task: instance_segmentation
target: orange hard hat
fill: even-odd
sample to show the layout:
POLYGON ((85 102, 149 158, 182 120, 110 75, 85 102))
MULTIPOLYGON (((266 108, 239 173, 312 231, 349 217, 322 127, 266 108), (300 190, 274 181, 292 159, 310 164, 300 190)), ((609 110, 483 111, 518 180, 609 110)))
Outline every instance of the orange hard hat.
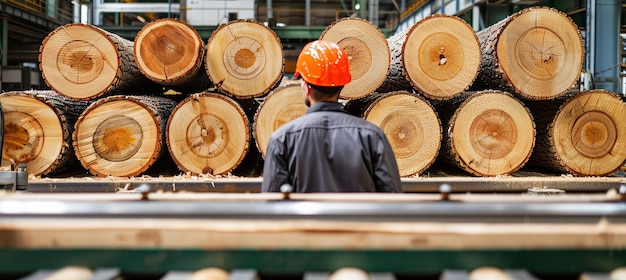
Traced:
POLYGON ((301 76, 307 83, 315 85, 333 87, 347 85, 351 80, 351 75, 349 69, 349 64, 347 55, 343 49, 333 42, 327 41, 317 40, 306 45, 303 49, 298 58, 296 66, 295 77, 301 76))

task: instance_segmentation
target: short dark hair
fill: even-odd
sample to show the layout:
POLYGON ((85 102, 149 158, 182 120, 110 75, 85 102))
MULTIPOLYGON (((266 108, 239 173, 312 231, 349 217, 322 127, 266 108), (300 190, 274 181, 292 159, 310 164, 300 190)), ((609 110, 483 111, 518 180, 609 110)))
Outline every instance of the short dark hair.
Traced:
POLYGON ((306 83, 316 92, 324 96, 332 96, 340 93, 344 86, 334 86, 336 87, 320 86, 306 83))

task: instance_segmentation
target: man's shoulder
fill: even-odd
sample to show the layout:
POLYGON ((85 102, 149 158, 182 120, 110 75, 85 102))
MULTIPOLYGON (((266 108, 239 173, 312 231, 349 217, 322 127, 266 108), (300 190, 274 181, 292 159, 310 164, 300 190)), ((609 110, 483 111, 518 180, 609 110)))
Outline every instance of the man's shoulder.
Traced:
POLYGON ((356 116, 354 116, 344 112, 317 112, 309 113, 303 116, 293 120, 279 127, 273 134, 277 136, 286 134, 291 132, 295 132, 307 128, 323 126, 338 127, 347 127, 363 129, 379 134, 383 133, 382 129, 377 125, 356 116))
POLYGON ((359 117, 348 114, 343 114, 345 115, 344 117, 347 125, 348 124, 357 127, 363 128, 377 132, 378 132, 382 133, 382 129, 377 125, 371 122, 359 117))

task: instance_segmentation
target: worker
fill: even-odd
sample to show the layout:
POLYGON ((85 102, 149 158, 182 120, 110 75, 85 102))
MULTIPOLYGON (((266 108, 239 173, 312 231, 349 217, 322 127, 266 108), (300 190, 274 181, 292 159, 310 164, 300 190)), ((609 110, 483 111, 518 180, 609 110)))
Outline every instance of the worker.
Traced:
POLYGON ((402 192, 401 183, 396 160, 391 147, 381 128, 369 122, 345 112, 342 104, 338 102, 340 93, 344 86, 351 81, 348 58, 344 50, 333 42, 319 40, 307 44, 299 55, 296 66, 295 77, 301 77, 301 85, 305 103, 309 108, 305 115, 282 126, 271 135, 266 151, 262 187, 262 192, 278 192, 283 185, 290 184, 294 192, 402 192))

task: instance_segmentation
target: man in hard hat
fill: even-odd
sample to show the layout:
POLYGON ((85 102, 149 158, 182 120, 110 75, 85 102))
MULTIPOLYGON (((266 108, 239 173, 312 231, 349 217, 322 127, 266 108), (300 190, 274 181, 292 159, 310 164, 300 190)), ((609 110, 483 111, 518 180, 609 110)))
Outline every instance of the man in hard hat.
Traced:
POLYGON ((263 175, 262 192, 277 192, 285 184, 291 185, 294 192, 401 192, 401 182, 395 157, 387 138, 379 127, 360 118, 352 116, 343 110, 343 105, 338 102, 340 92, 351 80, 347 55, 336 43, 325 41, 315 41, 306 45, 298 58, 295 75, 300 78, 305 103, 310 107, 305 115, 282 126, 272 134, 267 147, 263 175))

